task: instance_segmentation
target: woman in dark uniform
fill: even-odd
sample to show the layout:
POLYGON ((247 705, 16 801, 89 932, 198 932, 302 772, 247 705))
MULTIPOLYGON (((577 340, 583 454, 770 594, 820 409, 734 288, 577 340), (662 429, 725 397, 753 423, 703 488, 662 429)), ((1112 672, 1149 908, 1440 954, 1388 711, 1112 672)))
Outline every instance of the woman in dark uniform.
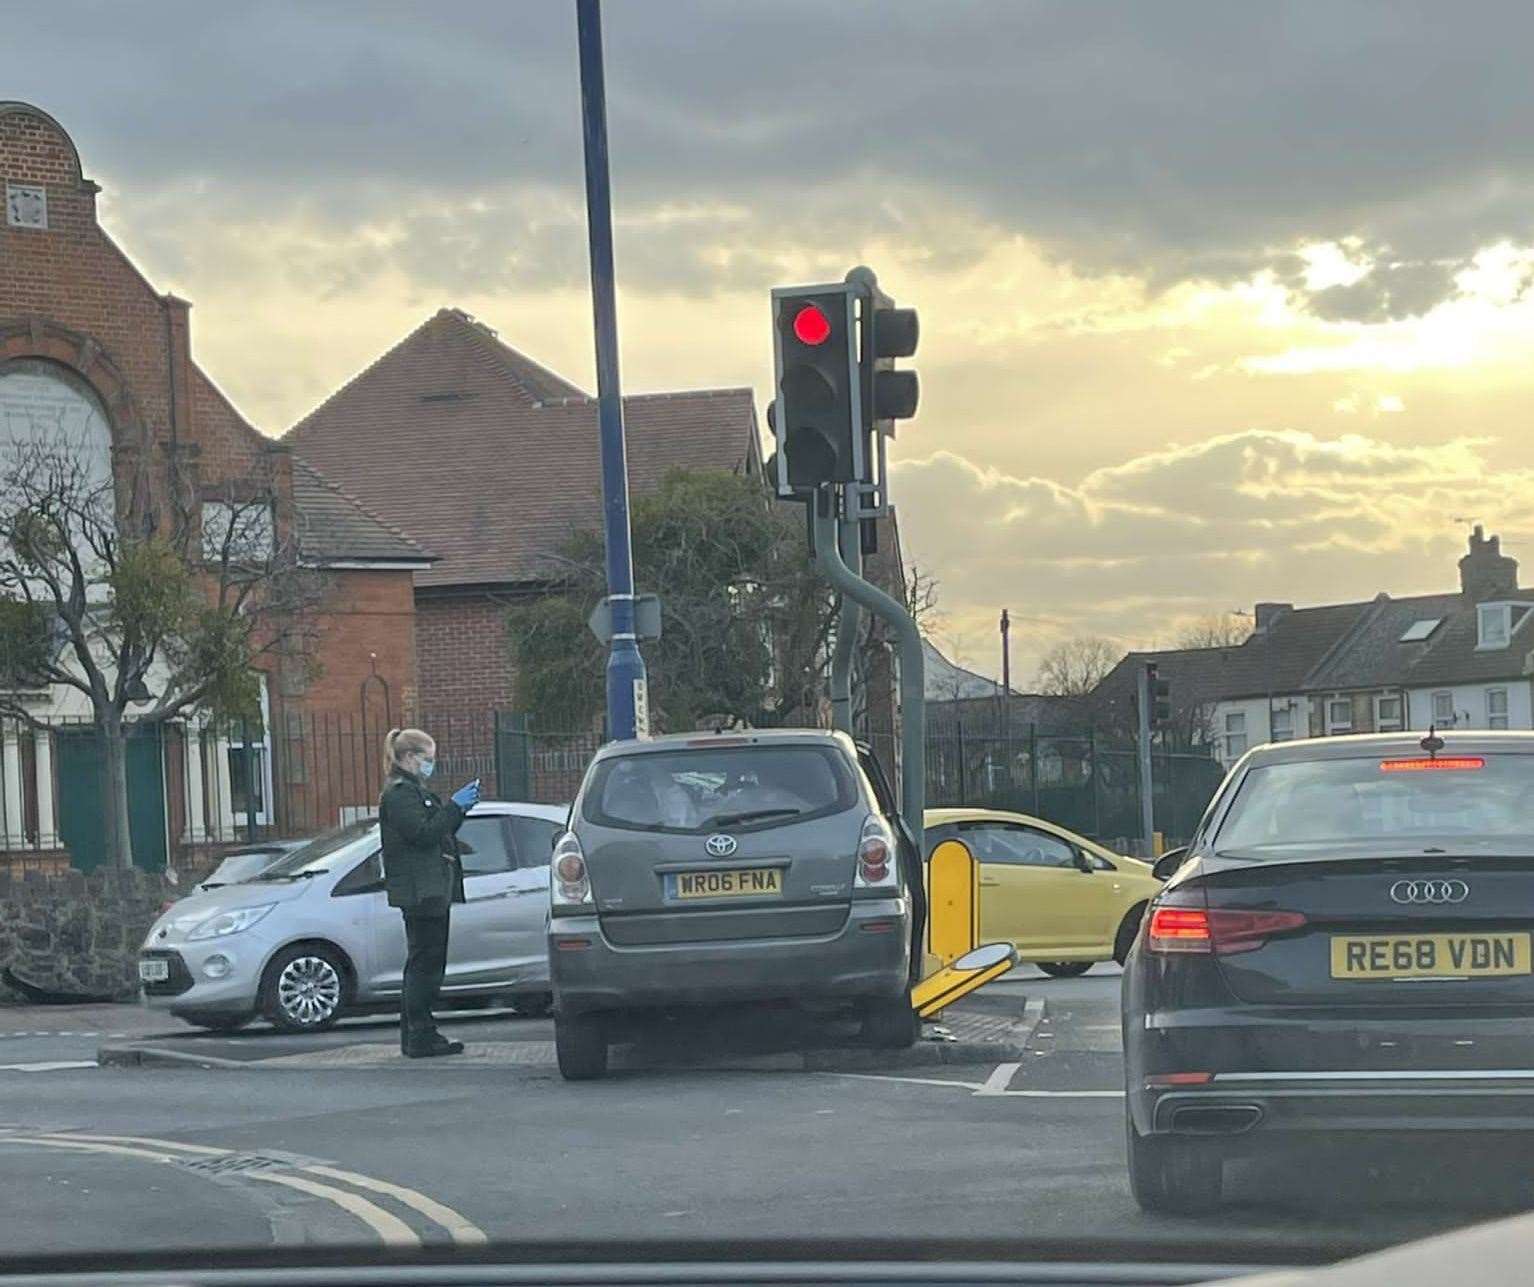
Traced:
POLYGON ((401 1049, 406 1057, 421 1058, 462 1053, 463 1043, 446 1039, 437 1031, 432 1011, 445 974, 451 903, 464 901, 462 871, 455 834, 479 797, 478 780, 458 789, 445 804, 426 786, 435 768, 435 741, 420 729, 395 730, 386 736, 387 781, 380 797, 380 824, 385 882, 389 904, 403 911, 407 948, 402 990, 401 1049))

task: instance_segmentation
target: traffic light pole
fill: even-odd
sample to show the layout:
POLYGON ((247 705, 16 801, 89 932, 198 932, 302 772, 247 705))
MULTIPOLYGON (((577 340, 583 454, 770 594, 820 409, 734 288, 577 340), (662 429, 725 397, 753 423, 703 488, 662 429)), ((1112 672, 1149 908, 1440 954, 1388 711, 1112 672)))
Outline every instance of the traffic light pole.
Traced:
POLYGON ((1137 671, 1138 750, 1142 832, 1146 856, 1154 853, 1154 827, 1151 737, 1151 714, 1153 698, 1150 671, 1143 663, 1137 671))
POLYGON ((606 566, 612 629, 606 676, 607 735, 617 740, 648 734, 647 674, 637 640, 626 452, 618 355, 613 247, 600 6, 600 0, 576 0, 586 184, 599 411, 606 566))
MULTIPOLYGON (((852 676, 861 611, 859 604, 850 594, 842 593, 831 668, 830 685, 833 726, 851 735, 853 731, 852 676)), ((862 578, 862 549, 860 525, 856 515, 858 491, 856 483, 842 486, 842 511, 837 525, 842 559, 853 576, 862 578)))
MULTIPOLYGON (((925 797, 925 667, 921 633, 906 607, 855 573, 841 557, 838 540, 838 520, 835 512, 824 512, 815 502, 828 494, 824 489, 813 499, 816 563, 833 587, 856 607, 861 606, 886 622, 894 634, 900 662, 901 733, 901 813, 917 846, 923 844, 925 797)), ((853 541, 857 542, 857 522, 852 523, 853 541)))

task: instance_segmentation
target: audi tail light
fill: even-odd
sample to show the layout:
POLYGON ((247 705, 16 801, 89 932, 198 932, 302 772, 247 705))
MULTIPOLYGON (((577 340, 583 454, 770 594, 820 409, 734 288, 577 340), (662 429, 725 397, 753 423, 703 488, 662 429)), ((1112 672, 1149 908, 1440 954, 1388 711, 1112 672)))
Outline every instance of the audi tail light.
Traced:
POLYGON ((1146 933, 1146 950, 1160 954, 1194 953, 1199 954, 1232 955, 1259 949, 1272 937, 1305 926, 1307 918, 1303 913, 1288 910, 1217 908, 1170 904, 1153 906, 1146 933))

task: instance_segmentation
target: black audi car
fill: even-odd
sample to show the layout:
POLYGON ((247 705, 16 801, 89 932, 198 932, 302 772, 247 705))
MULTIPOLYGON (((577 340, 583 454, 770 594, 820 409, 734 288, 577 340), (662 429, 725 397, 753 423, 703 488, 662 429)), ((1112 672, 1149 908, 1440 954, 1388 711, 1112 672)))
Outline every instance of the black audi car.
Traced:
POLYGON ((1219 1204, 1225 1158, 1273 1132, 1522 1132, 1534 1129, 1534 978, 1531 974, 1531 933, 1534 929, 1534 732, 1428 733, 1329 737, 1263 746, 1234 766, 1208 810, 1179 868, 1149 908, 1125 969, 1122 999, 1129 1171, 1134 1196, 1148 1210, 1195 1212, 1219 1204))

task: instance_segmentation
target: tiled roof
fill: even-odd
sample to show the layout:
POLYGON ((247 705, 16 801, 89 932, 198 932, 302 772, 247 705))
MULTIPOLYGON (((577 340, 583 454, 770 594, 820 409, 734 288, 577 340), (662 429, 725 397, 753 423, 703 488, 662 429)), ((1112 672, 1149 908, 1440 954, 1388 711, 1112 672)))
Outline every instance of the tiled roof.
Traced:
POLYGON ((426 568, 434 559, 417 542, 382 521, 301 458, 293 456, 293 501, 298 518, 300 549, 305 560, 322 564, 340 562, 377 562, 411 564, 426 568))
POLYGON ((1393 599, 1382 594, 1368 606, 1345 637, 1306 677, 1305 688, 1345 690, 1378 687, 1399 687, 1407 684, 1411 671, 1445 634, 1448 620, 1464 610, 1465 602, 1459 594, 1442 594, 1393 599), (1424 641, 1402 642, 1402 637, 1416 622, 1437 620, 1441 623, 1424 641))
POLYGON ((1111 705, 1132 700, 1138 683, 1137 666, 1150 662, 1157 663, 1158 678, 1169 682, 1175 705, 1180 708, 1194 708, 1209 705, 1230 694, 1229 689, 1248 683, 1249 658, 1243 653, 1243 646, 1133 652, 1126 655, 1098 685, 1095 694, 1102 702, 1111 705))
POLYGON ((1134 690, 1136 664, 1154 661, 1158 667, 1158 677, 1170 683, 1176 708, 1185 709, 1205 707, 1224 700, 1307 689, 1309 673, 1338 649, 1342 641, 1373 605, 1365 603, 1285 610, 1261 633, 1254 633, 1241 643, 1231 646, 1134 652, 1125 657, 1098 686, 1098 694, 1111 701, 1125 700, 1134 690))
MULTIPOLYGON (((417 575, 418 586, 447 586, 547 580, 554 572, 548 557, 571 531, 600 524, 600 466, 596 400, 502 343, 489 329, 458 310, 443 309, 291 429, 286 438, 303 456, 441 559, 431 570, 417 575)), ((624 399, 630 484, 636 492, 652 488, 673 468, 760 469, 760 445, 752 391, 739 388, 632 396, 624 399)))
MULTIPOLYGON (((1534 650, 1534 614, 1525 613, 1519 622, 1515 612, 1514 628, 1508 648, 1482 650, 1477 648, 1478 634, 1476 606, 1454 596, 1460 607, 1435 631, 1420 659, 1410 668, 1406 682, 1413 687, 1461 684, 1503 679, 1515 679, 1534 673, 1531 655, 1534 650)), ((1534 604, 1534 591, 1520 590, 1497 600, 1534 604)))

